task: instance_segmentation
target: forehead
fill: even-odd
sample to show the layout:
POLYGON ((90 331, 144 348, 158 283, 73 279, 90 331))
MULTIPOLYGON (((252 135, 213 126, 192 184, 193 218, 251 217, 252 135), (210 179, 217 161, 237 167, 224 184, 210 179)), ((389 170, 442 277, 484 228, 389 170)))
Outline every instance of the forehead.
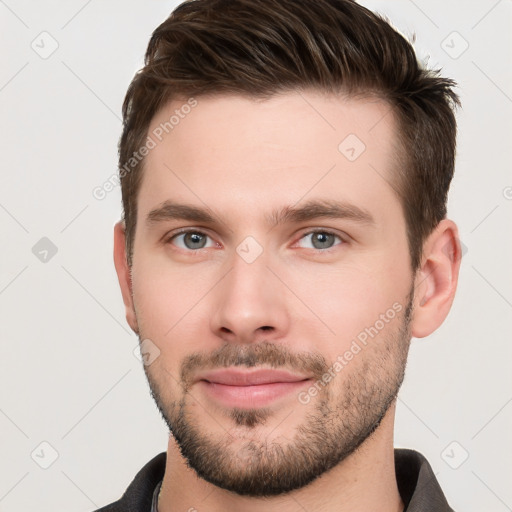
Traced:
POLYGON ((255 218, 277 208, 316 198, 343 200, 389 214, 401 213, 399 201, 392 184, 393 172, 397 160, 395 147, 396 131, 394 117, 388 104, 376 98, 350 98, 304 91, 280 94, 264 100, 232 95, 190 98, 172 101, 159 111, 150 124, 148 134, 154 146, 146 157, 138 201, 139 217, 164 201, 171 199, 210 208, 221 215, 240 214, 243 210, 245 219, 255 218))

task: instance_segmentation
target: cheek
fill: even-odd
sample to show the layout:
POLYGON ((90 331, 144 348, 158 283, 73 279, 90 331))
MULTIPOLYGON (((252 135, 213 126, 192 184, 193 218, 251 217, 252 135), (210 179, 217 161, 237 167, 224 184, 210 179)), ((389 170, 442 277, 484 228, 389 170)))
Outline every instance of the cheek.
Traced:
POLYGON ((213 275, 207 276, 204 272, 200 273, 191 266, 187 268, 170 266, 168 262, 164 264, 157 258, 148 258, 143 263, 140 259, 138 264, 134 265, 133 282, 134 302, 141 335, 154 341, 159 347, 161 351, 170 355, 171 359, 166 357, 167 361, 181 361, 182 357, 191 352, 205 349, 201 345, 205 338, 204 327, 209 325, 209 317, 207 308, 208 300, 208 295, 212 288, 213 275))
POLYGON ((188 296, 184 291, 185 283, 176 276, 171 275, 167 272, 162 272, 161 268, 148 262, 143 264, 134 265, 132 282, 133 286, 134 303, 141 332, 147 337, 155 337, 162 340, 184 314, 184 306, 188 296))
POLYGON ((299 276, 290 276, 290 287, 303 301, 306 309, 295 301, 289 304, 296 304, 296 310, 291 312, 294 319, 308 335, 309 350, 323 351, 326 358, 332 360, 349 348, 352 341, 378 322, 377 327, 381 327, 381 315, 388 313, 384 327, 378 336, 385 335, 390 326, 394 328, 397 324, 395 312, 405 306, 404 301, 408 291, 409 280, 403 274, 360 266, 352 266, 348 268, 338 269, 328 268, 301 272, 299 276), (318 340, 324 338, 323 347, 317 346, 318 340), (327 333, 325 337, 318 334, 321 332, 327 333))

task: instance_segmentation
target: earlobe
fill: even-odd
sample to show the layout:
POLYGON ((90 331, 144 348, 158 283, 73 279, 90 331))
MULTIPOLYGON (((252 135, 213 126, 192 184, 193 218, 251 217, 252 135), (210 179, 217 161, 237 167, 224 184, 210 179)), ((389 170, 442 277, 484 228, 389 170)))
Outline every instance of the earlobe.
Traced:
POLYGON ((411 324, 412 336, 419 338, 427 336, 436 330, 444 321, 450 310, 456 292, 461 256, 461 247, 457 227, 453 221, 444 218, 424 243, 423 250, 422 263, 416 274, 415 285, 415 301, 413 318, 411 324))
POLYGON ((120 286, 126 313, 126 318, 129 325, 134 332, 138 334, 138 326, 135 313, 133 301, 132 288, 131 270, 127 262, 125 242, 125 229, 124 222, 120 221, 114 225, 114 262, 120 286))

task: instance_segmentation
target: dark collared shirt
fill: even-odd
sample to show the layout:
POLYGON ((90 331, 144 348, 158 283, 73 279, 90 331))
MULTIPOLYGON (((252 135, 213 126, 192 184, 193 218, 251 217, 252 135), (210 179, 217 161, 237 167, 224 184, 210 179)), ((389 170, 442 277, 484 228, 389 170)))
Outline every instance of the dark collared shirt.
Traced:
MULTIPOLYGON (((416 451, 405 449, 395 449, 395 463, 396 475, 399 491, 405 506, 404 512, 453 512, 447 502, 431 468, 425 457, 416 451)), ((118 501, 97 510, 94 512, 157 512, 157 502, 158 494, 165 470, 166 458, 166 452, 162 452, 146 464, 137 474, 123 495, 118 501)))

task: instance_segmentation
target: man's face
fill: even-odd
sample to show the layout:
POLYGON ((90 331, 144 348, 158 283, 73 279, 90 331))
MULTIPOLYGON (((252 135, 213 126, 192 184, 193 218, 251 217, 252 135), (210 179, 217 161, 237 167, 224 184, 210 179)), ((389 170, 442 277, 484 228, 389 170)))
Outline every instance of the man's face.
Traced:
POLYGON ((147 155, 139 196, 132 275, 134 309, 140 338, 161 352, 145 369, 152 393, 185 458, 202 478, 220 487, 251 496, 274 495, 302 487, 343 460, 372 433, 391 406, 402 380, 409 342, 412 279, 404 216, 392 182, 397 160, 394 144, 396 127, 388 105, 377 100, 347 99, 310 93, 289 93, 263 101, 233 96, 199 97, 194 109, 181 109, 185 102, 175 101, 159 111, 147 132, 158 143, 147 155), (179 120, 163 138, 159 129, 179 109, 179 120), (287 370, 287 375, 257 373, 261 369, 287 370))

